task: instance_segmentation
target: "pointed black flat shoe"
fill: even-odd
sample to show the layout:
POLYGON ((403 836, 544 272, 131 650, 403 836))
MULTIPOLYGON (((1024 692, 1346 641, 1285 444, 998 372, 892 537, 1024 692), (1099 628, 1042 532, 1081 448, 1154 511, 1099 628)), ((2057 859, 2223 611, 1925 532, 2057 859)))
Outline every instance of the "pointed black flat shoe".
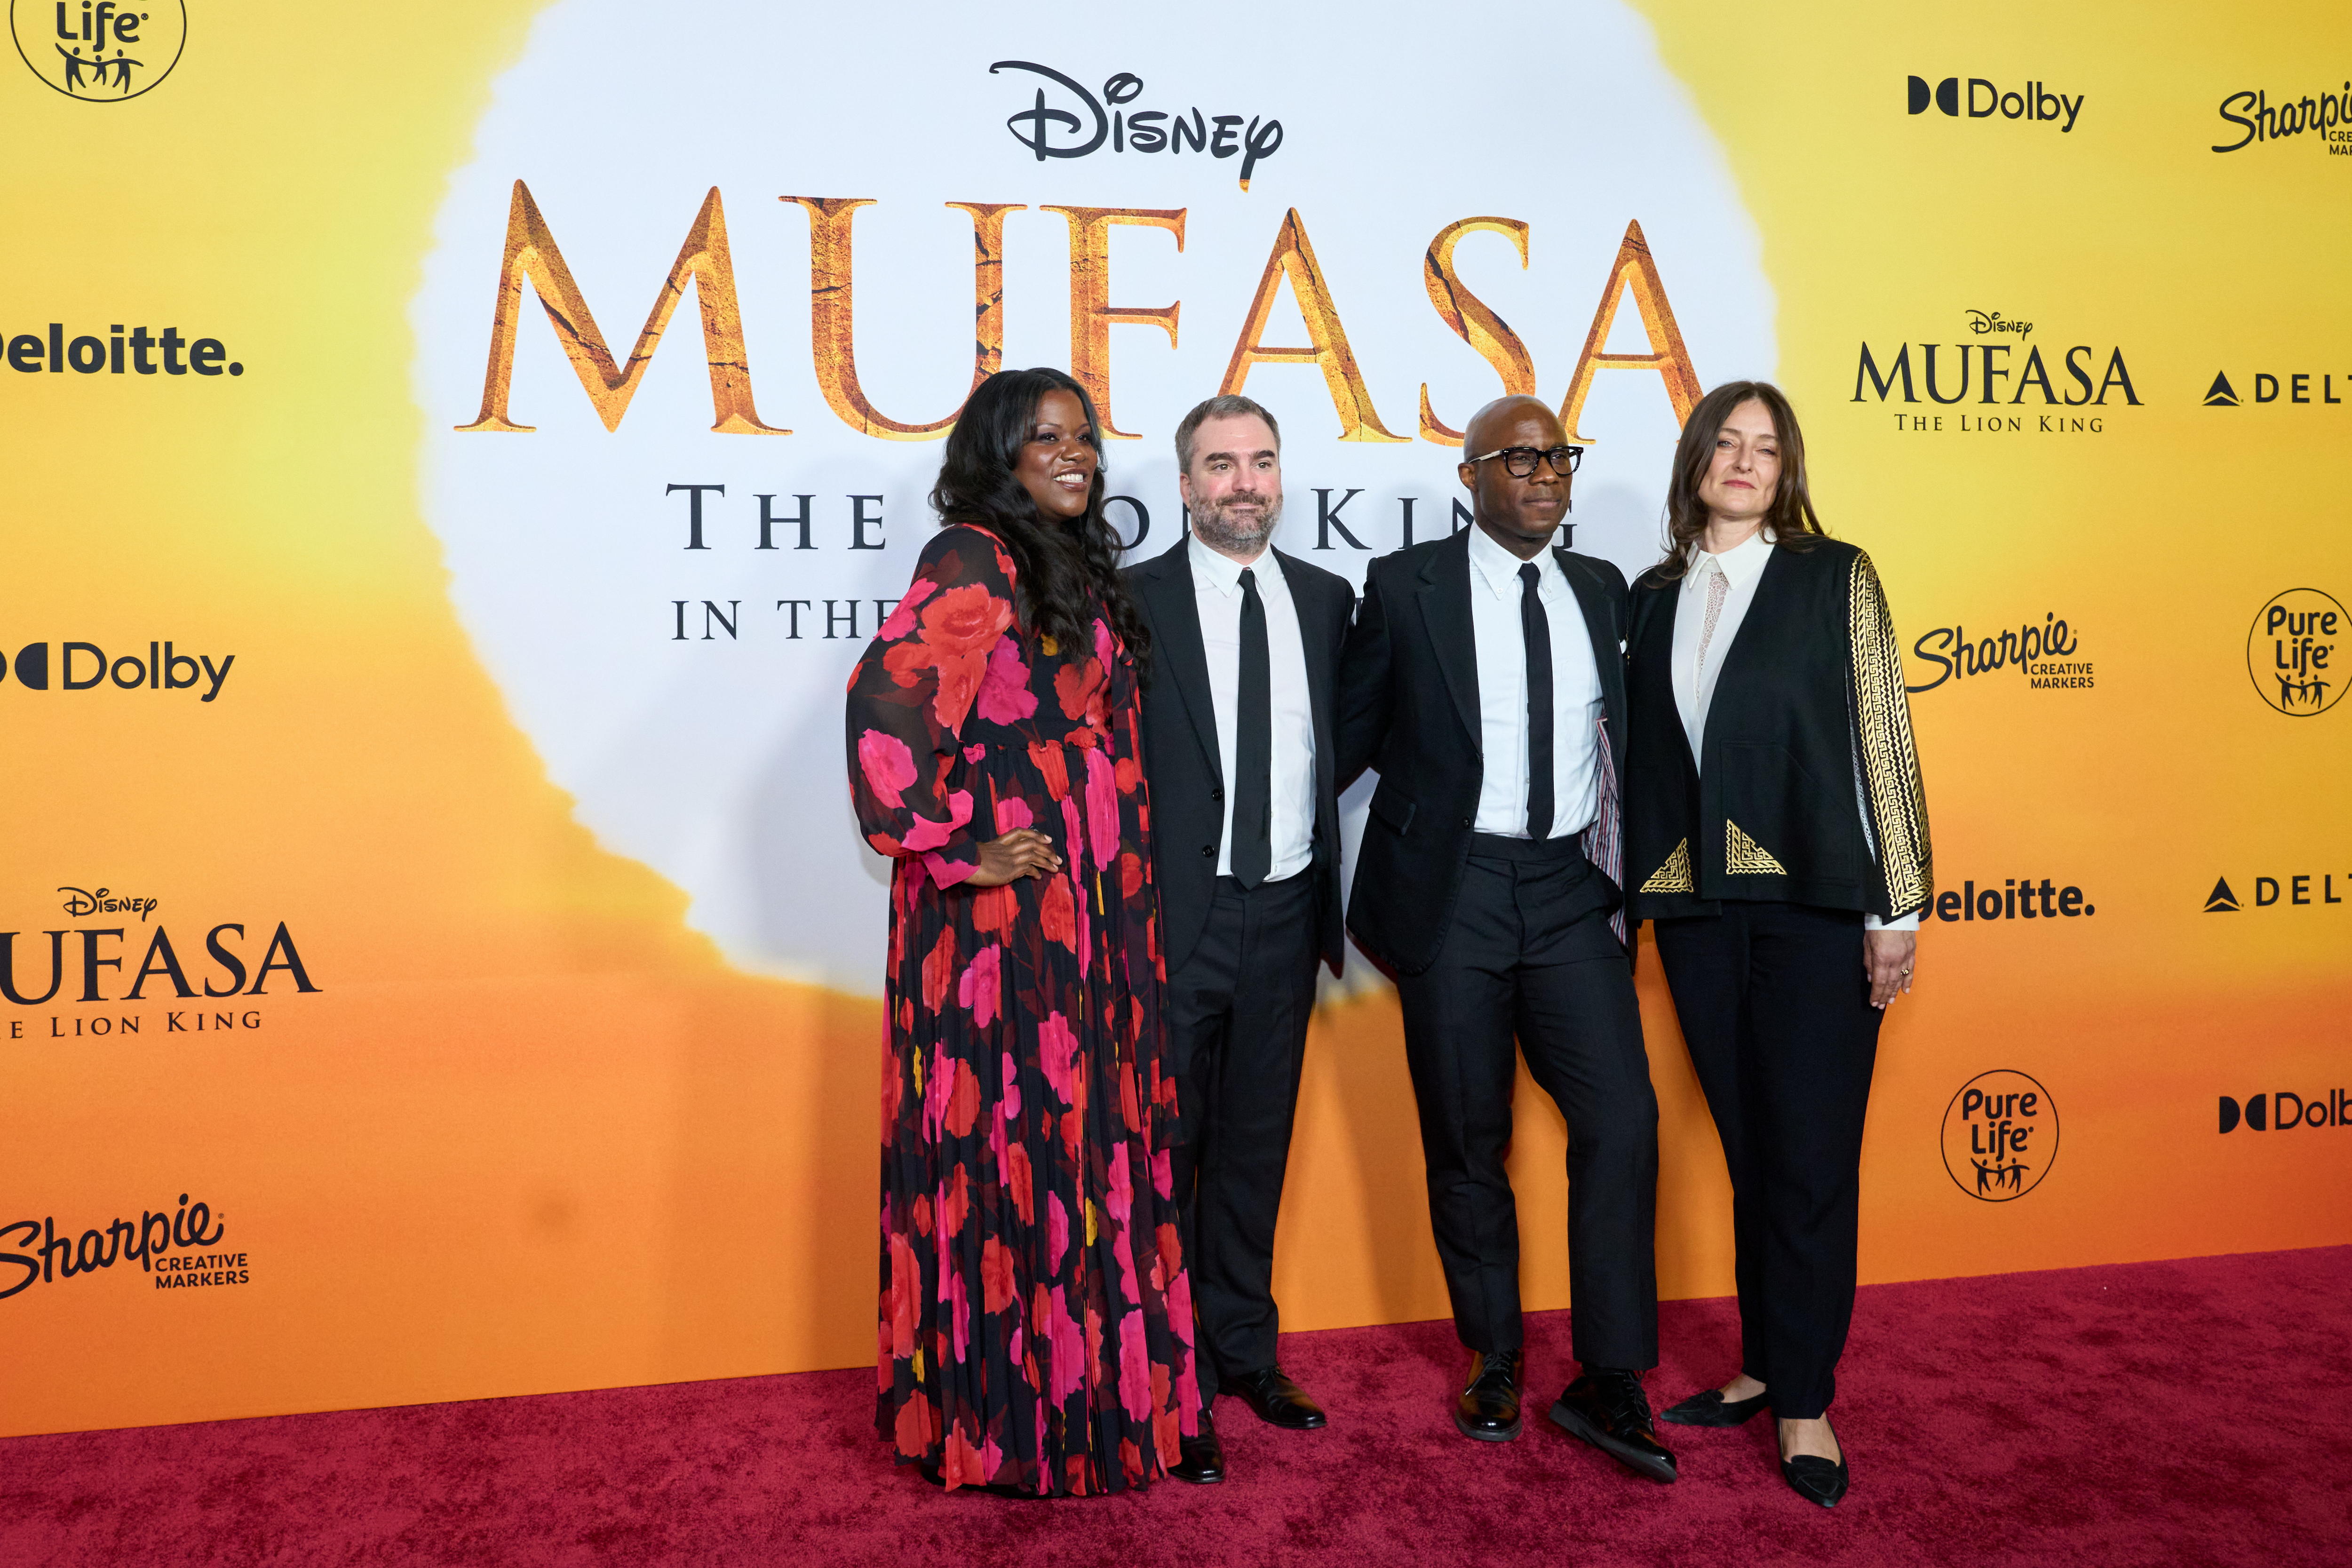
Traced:
POLYGON ((1819 1456, 1801 1455, 1780 1460, 1783 1476, 1791 1489, 1807 1500, 1826 1508, 1834 1508, 1846 1495, 1850 1483, 1850 1473, 1846 1457, 1840 1442, 1840 1458, 1834 1463, 1819 1456))
POLYGON ((1769 1406, 1769 1391, 1738 1401, 1727 1401, 1719 1389, 1709 1389, 1692 1396, 1660 1413, 1658 1419, 1666 1423, 1705 1427, 1731 1427, 1743 1424, 1769 1406))

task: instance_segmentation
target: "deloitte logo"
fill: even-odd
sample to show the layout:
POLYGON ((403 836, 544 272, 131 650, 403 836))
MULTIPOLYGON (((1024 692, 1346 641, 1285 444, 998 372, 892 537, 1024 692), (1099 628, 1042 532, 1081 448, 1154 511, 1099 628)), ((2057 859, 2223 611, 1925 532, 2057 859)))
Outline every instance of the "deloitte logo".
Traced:
POLYGON ((184 47, 187 26, 184 5, 178 0, 144 0, 150 9, 118 5, 110 0, 10 0, 10 23, 17 51, 34 74, 58 92, 81 101, 115 102, 139 97, 161 83, 175 67, 184 47))
POLYGON ((2008 1068, 1980 1074, 1965 1084, 1947 1109, 1941 1137, 1944 1163, 1954 1183, 1973 1198, 1994 1203, 2013 1201, 2037 1187, 2053 1164, 2059 1140, 2058 1116, 2048 1090, 2031 1076, 2008 1068))

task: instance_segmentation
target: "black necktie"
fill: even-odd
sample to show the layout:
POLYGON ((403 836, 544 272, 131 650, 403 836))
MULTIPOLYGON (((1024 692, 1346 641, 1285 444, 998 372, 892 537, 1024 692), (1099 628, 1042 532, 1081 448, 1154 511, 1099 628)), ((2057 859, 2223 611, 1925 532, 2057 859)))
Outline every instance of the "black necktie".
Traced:
POLYGON ((1554 710, 1550 643, 1548 618, 1539 598, 1540 573, 1536 563, 1527 563, 1518 570, 1524 586, 1521 607, 1527 664, 1528 760, 1528 826, 1530 837, 1540 841, 1549 837, 1553 816, 1554 787, 1554 710))
POLYGON ((1255 888, 1265 879, 1271 866, 1271 767, 1272 727, 1268 641, 1265 614, 1252 569, 1244 569, 1238 577, 1244 596, 1240 616, 1240 649, 1236 726, 1234 791, 1230 865, 1231 875, 1245 888, 1255 888))

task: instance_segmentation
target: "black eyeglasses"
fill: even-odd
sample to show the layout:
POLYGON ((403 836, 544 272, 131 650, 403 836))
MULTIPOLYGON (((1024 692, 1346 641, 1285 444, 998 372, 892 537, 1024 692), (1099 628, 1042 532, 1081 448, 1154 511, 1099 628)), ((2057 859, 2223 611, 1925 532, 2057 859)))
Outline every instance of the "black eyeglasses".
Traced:
POLYGON ((1526 447, 1507 447, 1467 458, 1471 464, 1499 457, 1507 473, 1515 478, 1525 479, 1534 476, 1539 460, 1549 460, 1554 473, 1564 479, 1578 469, 1584 447, 1562 445, 1546 451, 1526 447))

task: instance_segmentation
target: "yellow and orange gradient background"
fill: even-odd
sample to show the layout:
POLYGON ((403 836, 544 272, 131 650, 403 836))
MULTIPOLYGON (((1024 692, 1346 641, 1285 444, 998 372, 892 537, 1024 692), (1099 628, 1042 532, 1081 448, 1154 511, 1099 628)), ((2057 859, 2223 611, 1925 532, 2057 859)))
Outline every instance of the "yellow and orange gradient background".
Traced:
MULTIPOLYGON (((423 432, 466 414, 415 405, 409 316, 436 203, 534 6, 480 0, 386 7, 205 6, 164 89, 100 111, 18 77, 1 96, 5 330, 141 318, 224 339, 254 373, 202 384, 2 374, 0 643, 159 638, 240 658, 221 702, 0 690, 0 929, 47 929, 60 881, 158 893, 179 943, 218 921, 291 924, 323 994, 267 999, 257 1032, 0 1042, 0 1221, 46 1214, 77 1229, 194 1192, 222 1212, 252 1284, 163 1294, 116 1269, 0 1301, 0 1435, 855 1365, 871 1357, 878 1005, 733 972, 684 922, 681 893, 578 827, 458 630, 417 495, 423 432)), ((2352 369, 2352 165, 2305 143, 2223 158, 2206 153, 2222 92, 2352 73, 2352 22, 2339 6, 1980 5, 1930 13, 1816 4, 1732 24, 1716 6, 1657 0, 1642 6, 1730 158, 1780 295, 1782 377, 1808 418, 1817 498, 1832 529, 1873 551, 1906 641, 1932 625, 2068 618, 2099 671, 2091 693, 2030 692, 2011 677, 1963 681, 1916 700, 1941 879, 2053 875, 2090 890, 2095 921, 1928 927, 1915 994, 1887 1024, 1865 1154, 1864 1278, 1937 1277, 2352 1241, 2352 1131, 2218 1138, 2216 1095, 2352 1087, 2352 921, 2333 910, 2202 914, 2215 876, 2330 869, 2352 883, 2352 710, 2288 721, 2249 689, 2242 651, 2255 609, 2286 586, 2351 590, 2346 409, 2200 407, 2216 369, 2352 369), (2145 405, 2094 439, 1962 442, 1892 436, 1885 413, 1848 404, 1856 343, 1947 334, 1964 304, 2010 299, 2125 352, 2145 405), (1937 1129, 1961 1082, 2003 1066, 2049 1084, 2064 1125, 2055 1170, 2019 1203, 1978 1203, 1945 1175, 1937 1129), (2063 157, 1984 142, 1962 158, 1890 110, 1906 74, 2063 82, 2094 103, 2063 157)), ((1395 1008, 1381 992, 1328 1006, 1314 1028, 1277 1265, 1286 1327, 1303 1329, 1443 1316, 1395 1008)), ((1728 1202, 1720 1157, 1651 957, 1640 975, 1664 1126, 1659 1284, 1670 1298, 1729 1291, 1728 1202)), ((1516 1149, 1531 1308, 1567 1301, 1559 1118, 1529 1088, 1516 1149)))

